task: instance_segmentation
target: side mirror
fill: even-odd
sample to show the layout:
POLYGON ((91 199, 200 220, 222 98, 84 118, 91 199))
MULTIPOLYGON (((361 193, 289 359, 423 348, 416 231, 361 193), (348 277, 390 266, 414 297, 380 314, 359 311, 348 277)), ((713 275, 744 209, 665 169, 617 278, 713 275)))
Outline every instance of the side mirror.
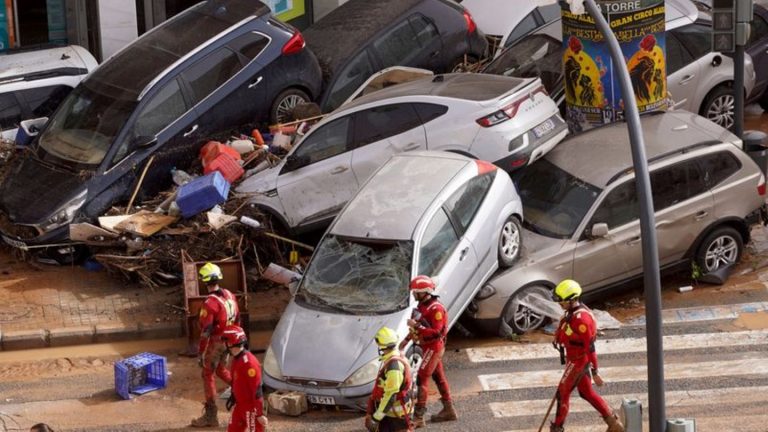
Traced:
POLYGON ((133 148, 145 148, 150 147, 157 143, 157 136, 137 136, 132 140, 132 144, 133 148))
POLYGON ((286 157, 284 168, 284 172, 289 172, 301 168, 307 164, 307 158, 294 155, 296 154, 291 154, 286 157))
POLYGON ((719 55, 715 55, 713 58, 711 63, 712 67, 717 67, 721 65, 722 63, 722 57, 719 55))
POLYGON ((608 235, 608 225, 605 223, 596 223, 592 226, 590 234, 592 238, 600 238, 604 237, 608 235))

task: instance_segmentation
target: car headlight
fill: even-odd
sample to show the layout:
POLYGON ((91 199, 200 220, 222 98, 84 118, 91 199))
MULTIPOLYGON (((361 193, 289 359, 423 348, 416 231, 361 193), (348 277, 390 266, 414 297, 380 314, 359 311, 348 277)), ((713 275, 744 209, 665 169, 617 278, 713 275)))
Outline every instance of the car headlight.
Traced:
POLYGON ((486 284, 479 290, 475 297, 475 299, 479 300, 483 300, 488 298, 496 294, 496 291, 494 287, 490 285, 486 284))
POLYGON ((87 196, 87 189, 84 190, 61 207, 43 224, 41 228, 45 231, 49 231, 57 228, 72 222, 77 211, 82 207, 86 200, 87 196))
POLYGON ((380 362, 378 358, 376 358, 360 368, 351 375, 342 385, 351 387, 363 385, 371 382, 375 380, 378 373, 380 362))
POLYGON ((266 351, 263 363, 263 369, 265 373, 276 379, 281 380, 284 378, 279 367, 275 354, 270 346, 266 351))

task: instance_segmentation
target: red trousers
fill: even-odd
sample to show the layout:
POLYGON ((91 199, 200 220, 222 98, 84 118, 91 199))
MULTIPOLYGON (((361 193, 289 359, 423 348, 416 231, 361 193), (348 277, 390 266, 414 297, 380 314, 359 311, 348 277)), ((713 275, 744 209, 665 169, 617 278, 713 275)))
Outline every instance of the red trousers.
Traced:
POLYGON ((444 371, 442 359, 445 349, 443 345, 439 345, 430 347, 422 347, 423 351, 423 359, 417 374, 417 381, 418 393, 416 407, 425 407, 428 399, 428 385, 430 377, 434 380, 443 401, 451 401, 450 391, 447 379, 444 371))
POLYGON ((557 389, 557 410, 554 425, 559 426, 563 425, 568 414, 570 397, 573 390, 577 388, 580 396, 587 401, 604 417, 611 415, 612 411, 606 402, 597 394, 592 385, 592 379, 588 369, 591 365, 585 355, 581 359, 574 361, 569 360, 566 367, 557 389))
POLYGON ((232 381, 231 374, 226 364, 228 360, 229 355, 224 344, 220 342, 215 342, 211 341, 205 352, 202 373, 205 397, 206 401, 210 401, 215 400, 217 393, 214 374, 224 381, 227 385, 231 385, 232 381))
POLYGON ((236 403, 234 408, 228 425, 227 432, 264 432, 264 427, 255 419, 258 417, 255 408, 249 410, 243 409, 239 409, 236 403))

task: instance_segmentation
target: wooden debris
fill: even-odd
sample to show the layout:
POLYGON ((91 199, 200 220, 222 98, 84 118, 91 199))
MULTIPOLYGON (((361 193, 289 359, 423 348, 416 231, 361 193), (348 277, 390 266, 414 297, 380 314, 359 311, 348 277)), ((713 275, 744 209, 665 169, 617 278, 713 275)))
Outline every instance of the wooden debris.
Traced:
POLYGON ((125 231, 143 237, 148 237, 153 235, 169 225, 177 221, 179 217, 173 216, 169 216, 157 213, 151 213, 144 211, 135 214, 117 224, 114 228, 119 231, 125 231))
POLYGON ((208 223, 215 231, 229 224, 239 219, 235 216, 225 214, 209 212, 206 212, 208 223))
POLYGON ((108 239, 113 239, 118 237, 115 233, 88 223, 69 224, 69 236, 72 241, 81 241, 85 242, 101 236, 108 239))
POLYGON ((99 224, 102 228, 115 232, 118 232, 115 227, 120 223, 125 220, 131 217, 131 215, 121 215, 117 216, 102 216, 98 218, 99 224))

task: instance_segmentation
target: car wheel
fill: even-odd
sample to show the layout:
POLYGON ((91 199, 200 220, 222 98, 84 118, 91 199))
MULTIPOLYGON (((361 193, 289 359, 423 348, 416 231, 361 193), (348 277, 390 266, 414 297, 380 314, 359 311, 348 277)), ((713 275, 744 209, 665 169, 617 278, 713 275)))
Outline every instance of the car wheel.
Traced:
POLYGON ((519 220, 514 215, 510 215, 502 226, 499 238, 498 253, 499 266, 503 268, 508 268, 512 266, 519 257, 522 245, 521 229, 519 220))
POLYGON ((449 72, 454 73, 474 72, 478 69, 478 65, 479 60, 473 56, 469 55, 462 55, 462 56, 454 60, 449 68, 449 72))
POLYGON ((716 229, 707 235, 700 245, 696 254, 696 262, 703 274, 711 273, 725 266, 735 264, 740 259, 743 249, 743 240, 741 234, 734 228, 724 226, 716 229))
POLYGON ((525 301, 530 297, 539 298, 550 301, 551 297, 551 289, 542 285, 534 285, 522 289, 515 293, 508 302, 501 316, 500 331, 501 336, 506 337, 515 334, 523 334, 533 330, 541 326, 547 319, 546 315, 535 311, 529 308, 525 305, 525 301))
POLYGON ((273 123, 283 123, 293 121, 292 115, 294 107, 300 104, 310 102, 310 97, 303 91, 295 88, 291 88, 283 91, 276 97, 272 105, 270 113, 270 121, 273 123))
POLYGON ((735 104, 735 100, 732 88, 721 85, 712 90, 707 96, 703 105, 699 114, 725 128, 730 129, 734 126, 735 104))

